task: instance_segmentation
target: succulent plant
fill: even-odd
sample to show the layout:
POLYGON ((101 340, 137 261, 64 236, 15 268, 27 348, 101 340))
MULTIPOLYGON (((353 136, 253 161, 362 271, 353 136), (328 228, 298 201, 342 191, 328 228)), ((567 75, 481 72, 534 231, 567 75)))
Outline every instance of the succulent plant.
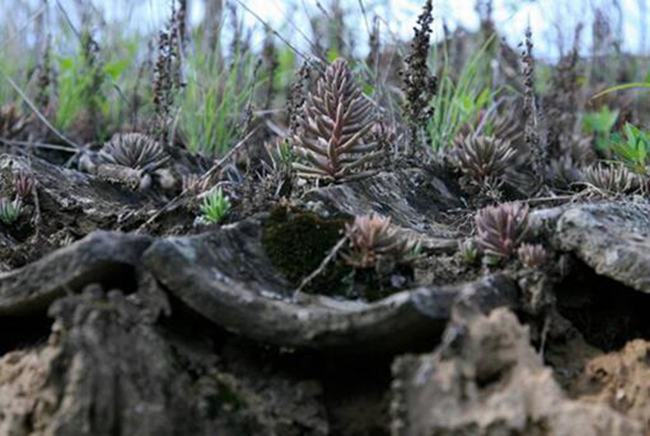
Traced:
POLYGON ((21 171, 14 175, 14 188, 18 197, 23 200, 29 197, 32 193, 34 188, 35 182, 33 176, 25 171, 21 171))
POLYGON ((519 203, 505 203, 495 206, 490 206, 479 211, 476 216, 477 238, 477 242, 482 251, 488 258, 488 260, 500 260, 509 258, 526 238, 529 230, 528 218, 529 206, 519 203))
POLYGON ((339 58, 328 67, 323 78, 318 81, 316 91, 309 93, 303 106, 303 113, 299 120, 299 130, 293 139, 295 152, 301 161, 292 164, 301 177, 337 181, 354 176, 361 176, 364 167, 377 158, 379 147, 376 141, 372 140, 371 132, 375 124, 375 113, 373 103, 363 95, 361 89, 356 83, 346 61, 339 58))
POLYGON ((452 162, 462 173, 474 181, 479 183, 484 181, 488 178, 497 177, 501 176, 508 167, 512 165, 517 156, 516 150, 508 140, 500 140, 494 137, 486 136, 477 136, 479 137, 468 136, 462 141, 458 142, 453 151, 452 162))
POLYGON ((558 188, 567 189, 576 183, 583 180, 584 176, 582 171, 570 155, 564 155, 557 158, 551 159, 546 170, 546 178, 549 183, 558 188))
POLYGON ((389 257, 397 263, 407 263, 413 259, 418 250, 417 244, 410 239, 402 236, 392 227, 390 218, 373 214, 356 217, 353 223, 346 225, 346 235, 350 241, 349 249, 341 255, 346 263, 355 268, 364 269, 374 267, 380 259, 389 257))
POLYGON ((613 194, 630 192, 640 187, 640 180, 638 176, 630 171, 623 164, 608 165, 601 163, 584 169, 584 174, 585 182, 602 191, 613 194))
POLYGON ((0 198, 0 221, 6 225, 11 225, 16 222, 19 217, 21 213, 22 208, 22 204, 20 200, 16 199, 12 201, 6 198, 0 198))
POLYGON ((564 154, 570 156, 575 163, 582 166, 590 164, 596 160, 596 154, 592 143, 593 139, 590 137, 572 137, 569 141, 564 154))
POLYGON ((475 264, 479 257, 479 251, 476 242, 472 239, 468 239, 459 244, 459 252, 464 263, 471 265, 475 264))
POLYGON ((210 224, 215 224, 220 223, 230 210, 231 206, 231 202, 227 195, 225 195, 222 189, 219 188, 210 192, 205 196, 200 208, 201 214, 201 218, 206 222, 210 224))
POLYGON ((182 192, 187 192, 196 195, 200 194, 208 189, 208 178, 202 179, 202 176, 200 174, 192 173, 183 175, 181 180, 182 192))
POLYGON ((529 268, 537 268, 543 265, 547 261, 548 257, 548 253, 542 245, 538 244, 531 244, 523 243, 517 251, 518 258, 523 265, 529 268))
POLYGON ((104 163, 113 164, 144 171, 151 172, 163 166, 169 159, 169 157, 159 142, 149 136, 139 133, 115 134, 112 139, 104 145, 99 154, 100 161, 104 163))
POLYGON ((513 111, 505 114, 500 114, 496 111, 493 116, 488 115, 488 119, 485 121, 493 121, 488 123, 490 135, 494 137, 509 141, 512 144, 518 144, 524 137, 523 125, 521 125, 521 119, 520 119, 517 111, 513 111))

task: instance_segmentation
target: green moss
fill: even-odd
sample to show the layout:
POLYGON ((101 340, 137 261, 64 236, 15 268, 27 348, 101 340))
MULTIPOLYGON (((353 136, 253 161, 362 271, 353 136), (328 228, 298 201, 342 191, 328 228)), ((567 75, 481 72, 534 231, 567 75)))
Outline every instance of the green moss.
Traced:
MULTIPOLYGON (((273 265, 297 288, 305 278, 315 271, 343 236, 346 219, 324 219, 313 213, 292 211, 282 206, 273 210, 264 228, 262 240, 263 246, 273 265)), ((304 289, 305 292, 355 299, 363 299, 367 301, 377 301, 403 289, 394 287, 391 283, 391 275, 380 275, 374 268, 357 270, 344 264, 339 258, 330 263, 323 273, 314 278, 304 289)), ((409 265, 395 265, 393 273, 404 276, 408 284, 413 283, 413 268, 409 265)))
MULTIPOLYGON (((315 214, 307 212, 294 212, 282 207, 273 210, 264 228, 262 242, 266 252, 274 266, 283 273, 294 286, 299 286, 303 279, 317 269, 343 235, 345 220, 339 219, 324 219, 315 214)), ((345 294, 346 282, 345 277, 352 273, 351 269, 338 263, 333 262, 305 288, 305 292, 317 293, 330 295, 335 294, 345 294)))

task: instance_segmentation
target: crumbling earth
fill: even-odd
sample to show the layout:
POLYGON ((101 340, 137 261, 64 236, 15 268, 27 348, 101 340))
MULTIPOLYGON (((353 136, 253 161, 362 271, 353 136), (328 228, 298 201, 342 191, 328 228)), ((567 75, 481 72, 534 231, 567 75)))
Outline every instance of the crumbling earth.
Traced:
MULTIPOLYGON (((334 280, 316 281, 322 292, 301 291, 274 259, 268 231, 275 215, 268 210, 219 227, 193 228, 191 212, 180 208, 167 211, 152 227, 142 227, 168 199, 128 190, 89 174, 61 168, 34 157, 29 167, 36 180, 39 213, 23 228, 2 228, 0 241, 0 370, 0 435, 393 435, 645 435, 650 429, 648 402, 650 278, 649 204, 629 199, 535 208, 532 218, 535 233, 554 253, 545 268, 467 266, 457 261, 458 245, 466 236, 459 211, 463 206, 452 183, 418 168, 397 169, 360 180, 310 190, 301 197, 293 214, 310 217, 301 231, 318 231, 323 225, 374 211, 386 216, 421 244, 423 254, 407 286, 376 300, 347 299, 333 291, 334 280)), ((0 156, 0 178, 7 179, 27 163, 20 157, 0 156)))

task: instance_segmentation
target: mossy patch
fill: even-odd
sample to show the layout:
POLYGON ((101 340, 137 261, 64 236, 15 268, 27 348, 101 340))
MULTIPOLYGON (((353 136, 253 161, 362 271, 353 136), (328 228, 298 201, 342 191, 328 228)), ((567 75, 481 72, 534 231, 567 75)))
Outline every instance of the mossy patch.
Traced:
MULTIPOLYGON (((292 284, 297 287, 308 276, 319 267, 325 258, 343 236, 343 231, 346 221, 341 219, 324 219, 313 213, 300 211, 292 211, 284 207, 278 207, 272 211, 263 231, 262 243, 266 252, 274 266, 285 275, 292 284)), ((332 262, 323 273, 316 277, 303 291, 329 295, 346 295, 345 288, 349 286, 344 279, 352 274, 352 269, 337 262, 332 262)))
MULTIPOLYGON (((274 266, 297 288, 304 279, 315 271, 343 236, 346 219, 324 219, 313 213, 301 211, 294 211, 280 206, 272 211, 263 231, 262 243, 266 252, 274 266)), ((340 258, 336 258, 302 290, 306 292, 355 299, 363 299, 367 301, 375 301, 402 290, 404 286, 394 286, 391 279, 399 279, 404 285, 411 284, 413 280, 413 268, 409 265, 395 265, 390 274, 379 274, 374 268, 366 269, 355 269, 345 264, 340 258)))

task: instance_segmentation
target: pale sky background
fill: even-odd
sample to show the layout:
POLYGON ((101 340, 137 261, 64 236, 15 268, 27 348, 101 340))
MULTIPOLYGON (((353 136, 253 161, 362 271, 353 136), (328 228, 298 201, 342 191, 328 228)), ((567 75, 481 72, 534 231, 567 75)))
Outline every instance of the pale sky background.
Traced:
MULTIPOLYGON (((521 41, 525 29, 529 21, 533 31, 537 55, 546 58, 555 58, 558 54, 558 38, 562 39, 567 49, 573 38, 573 29, 582 20, 586 26, 583 32, 583 49, 591 45, 591 25, 595 8, 600 7, 609 12, 613 27, 618 26, 619 18, 615 12, 613 0, 494 0, 494 15, 497 27, 513 46, 521 41)), ((241 0, 244 4, 278 29, 284 36, 299 43, 301 39, 296 30, 290 26, 280 27, 289 19, 294 26, 306 28, 309 14, 315 14, 317 0, 241 0)), ((388 23, 392 31, 404 38, 409 38, 423 2, 418 0, 364 0, 365 9, 374 11, 388 23)), ((643 8, 650 9, 650 0, 618 0, 623 14, 624 48, 637 53, 648 48, 643 46, 641 28, 650 29, 650 21, 647 10, 643 15, 643 8)), ((434 0, 435 32, 438 36, 442 34, 443 19, 452 27, 459 25, 469 29, 477 29, 479 21, 474 8, 477 0, 434 0)), ((147 14, 154 28, 166 17, 169 2, 165 0, 146 0, 138 3, 145 6, 147 14)), ((342 5, 353 14, 360 16, 360 0, 342 0, 342 5)), ((192 2, 193 20, 199 20, 203 13, 202 0, 192 2)), ((246 13, 247 24, 258 25, 258 20, 246 13)), ((98 3, 110 4, 112 0, 99 0, 98 3)), ((359 20, 358 25, 365 32, 363 22, 359 20)), ((320 0, 321 4, 326 5, 328 0, 320 0)))
MULTIPOLYGON (((530 23, 534 36, 536 56, 548 59, 557 58, 559 40, 568 49, 573 38, 573 29, 581 21, 585 24, 582 47, 586 53, 591 45, 591 26, 596 8, 603 8, 611 19, 614 32, 620 25, 623 30, 625 50, 637 53, 647 52, 648 44, 643 44, 650 29, 650 0, 494 0, 494 16, 497 27, 513 46, 522 40, 525 27, 530 23), (618 1, 621 14, 613 6, 618 1)), ((123 20, 128 17, 131 27, 146 32, 155 32, 168 17, 170 0, 49 0, 51 8, 55 9, 58 1, 69 12, 73 19, 77 18, 75 4, 91 5, 104 11, 109 20, 123 20)), ((253 10, 283 35, 297 45, 306 44, 296 28, 308 29, 308 17, 317 13, 317 0, 240 0, 248 7, 253 10)), ((394 34, 406 39, 412 35, 412 28, 424 2, 418 0, 341 0, 343 7, 350 12, 355 22, 350 24, 359 31, 361 36, 366 36, 365 26, 360 13, 360 1, 362 1, 371 16, 375 13, 384 19, 394 34)), ((462 26, 468 29, 477 29, 478 17, 474 7, 476 0, 434 0, 435 35, 441 36, 443 20, 451 27, 462 26)), ((0 0, 0 16, 5 16, 18 4, 42 4, 43 0, 0 0)), ((203 0, 189 0, 192 20, 197 23, 203 15, 203 0)), ((256 18, 242 10, 247 25, 262 27, 256 18)), ((320 0, 320 4, 327 5, 329 0, 320 0)))

